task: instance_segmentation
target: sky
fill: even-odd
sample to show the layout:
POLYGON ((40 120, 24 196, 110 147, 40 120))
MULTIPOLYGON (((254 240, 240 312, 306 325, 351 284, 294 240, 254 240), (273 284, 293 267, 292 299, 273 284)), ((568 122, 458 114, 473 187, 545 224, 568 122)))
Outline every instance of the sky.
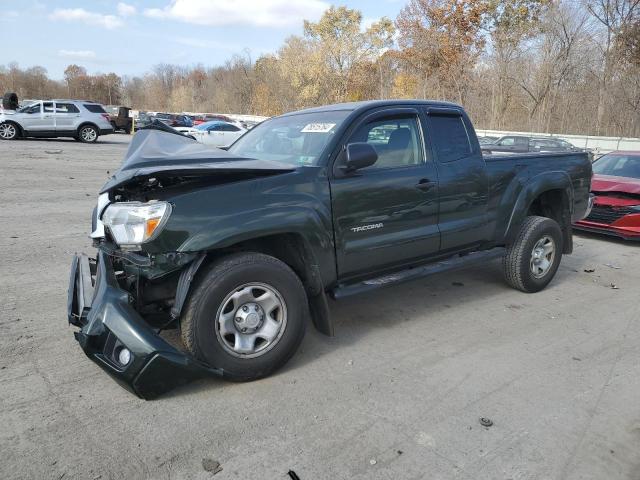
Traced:
MULTIPOLYGON (((120 75, 140 75, 158 63, 213 66, 222 64, 235 53, 242 53, 246 48, 254 59, 265 53, 275 52, 289 35, 301 35, 303 19, 316 20, 332 4, 331 0, 106 0, 79 1, 73 0, 46 1, 42 0, 0 0, 0 38, 5 47, 0 58, 0 66, 15 61, 23 68, 39 65, 46 68, 51 78, 62 79, 65 66, 74 63, 84 66, 90 73, 105 73, 114 72, 120 75)), ((401 0, 346 0, 336 4, 361 10, 366 25, 384 16, 394 20, 405 2, 401 0)))

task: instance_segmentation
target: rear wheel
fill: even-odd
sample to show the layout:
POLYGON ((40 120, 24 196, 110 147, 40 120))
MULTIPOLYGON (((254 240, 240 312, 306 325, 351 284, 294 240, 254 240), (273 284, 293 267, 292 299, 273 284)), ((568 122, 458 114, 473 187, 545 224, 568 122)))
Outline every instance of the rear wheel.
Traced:
POLYGON ((297 349, 304 335, 308 311, 305 291, 297 275, 285 264, 276 258, 258 253, 239 253, 224 258, 212 264, 201 277, 188 301, 181 320, 181 333, 184 344, 193 355, 214 367, 222 369, 225 377, 237 381, 246 381, 266 376, 286 363, 297 349))
POLYGON ((536 292, 545 288, 554 277, 559 266, 562 254, 562 232, 557 222, 550 218, 534 216, 526 218, 514 243, 508 247, 503 263, 505 279, 512 287, 528 293, 536 292))
POLYGON ((77 140, 78 140, 84 143, 93 143, 97 141, 98 136, 98 132, 97 128, 91 125, 85 125, 80 127, 78 131, 77 140))
POLYGON ((11 122, 4 122, 0 124, 0 138, 4 140, 12 140, 16 139, 19 135, 19 131, 17 125, 11 122))

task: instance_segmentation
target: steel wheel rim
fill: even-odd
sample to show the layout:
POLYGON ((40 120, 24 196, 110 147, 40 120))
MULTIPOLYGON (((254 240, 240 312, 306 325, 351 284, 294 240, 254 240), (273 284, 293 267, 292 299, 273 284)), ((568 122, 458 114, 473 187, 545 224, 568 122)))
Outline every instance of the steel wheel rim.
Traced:
POLYGON ((10 139, 14 137, 16 132, 15 126, 11 124, 0 124, 0 137, 1 137, 5 139, 10 139))
POLYGON ((215 329, 216 338, 225 351, 234 357, 243 358, 254 358, 264 355, 274 347, 280 340, 286 328, 287 320, 287 314, 286 305, 282 296, 274 287, 263 283, 251 282, 240 286, 227 294, 216 314, 215 329))
POLYGON ((546 235, 536 242, 533 248, 531 255, 530 266, 531 272, 535 278, 542 278, 549 272, 554 262, 556 246, 554 241, 550 236, 546 235))
POLYGON ((91 141, 95 140, 97 136, 96 132, 93 128, 89 127, 82 128, 81 135, 84 141, 91 141))

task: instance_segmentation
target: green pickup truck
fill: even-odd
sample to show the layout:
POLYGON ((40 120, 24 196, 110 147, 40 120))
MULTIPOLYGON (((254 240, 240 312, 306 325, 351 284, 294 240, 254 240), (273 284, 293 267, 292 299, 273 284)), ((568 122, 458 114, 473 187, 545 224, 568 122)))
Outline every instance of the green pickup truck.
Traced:
POLYGON ((553 279, 563 254, 573 251, 571 224, 589 214, 592 167, 586 153, 527 154, 483 157, 473 126, 463 109, 455 104, 427 101, 373 101, 326 106, 290 113, 262 122, 225 150, 209 148, 164 126, 143 129, 134 136, 121 168, 102 188, 93 217, 94 258, 79 254, 73 258, 68 300, 68 321, 79 328, 74 335, 87 355, 117 380, 142 398, 153 398, 178 385, 206 374, 242 381, 265 377, 288 361, 299 346, 309 319, 325 335, 335 334, 327 299, 337 299, 451 269, 501 258, 507 284, 524 292, 537 292, 553 279), (180 329, 183 348, 167 340, 161 330, 180 329))

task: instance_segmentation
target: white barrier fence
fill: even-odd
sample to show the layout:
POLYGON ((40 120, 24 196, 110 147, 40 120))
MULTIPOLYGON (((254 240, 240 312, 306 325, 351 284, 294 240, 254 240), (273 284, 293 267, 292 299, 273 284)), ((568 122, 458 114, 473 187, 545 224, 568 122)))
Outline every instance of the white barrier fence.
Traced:
POLYGON ((492 136, 519 135, 541 137, 550 137, 559 138, 567 141, 580 148, 587 148, 592 150, 597 154, 602 154, 617 150, 631 150, 640 151, 640 138, 618 137, 591 136, 563 134, 534 133, 530 132, 517 132, 479 129, 475 131, 480 136, 492 136))

